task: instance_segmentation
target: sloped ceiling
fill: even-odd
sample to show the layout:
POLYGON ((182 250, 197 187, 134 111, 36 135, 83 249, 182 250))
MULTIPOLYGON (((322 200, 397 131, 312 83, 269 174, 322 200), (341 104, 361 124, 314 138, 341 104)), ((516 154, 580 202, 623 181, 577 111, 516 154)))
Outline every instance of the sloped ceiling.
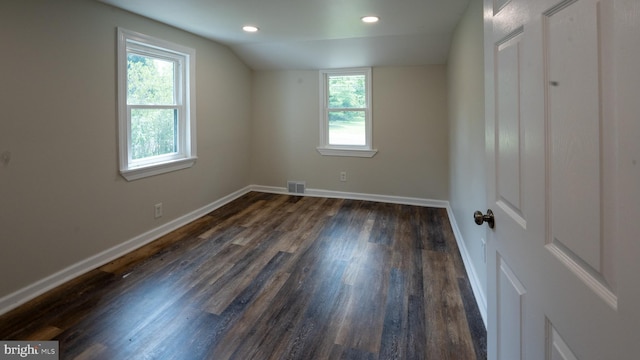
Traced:
POLYGON ((393 66, 441 64, 446 62, 451 35, 470 0, 179 0, 99 0, 103 2, 182 29, 229 46, 247 65, 256 70, 340 68, 367 66, 393 66), (367 15, 380 16, 380 22, 373 24, 364 24, 360 19, 367 15), (261 30, 256 33, 247 33, 242 30, 243 25, 255 25, 261 30))

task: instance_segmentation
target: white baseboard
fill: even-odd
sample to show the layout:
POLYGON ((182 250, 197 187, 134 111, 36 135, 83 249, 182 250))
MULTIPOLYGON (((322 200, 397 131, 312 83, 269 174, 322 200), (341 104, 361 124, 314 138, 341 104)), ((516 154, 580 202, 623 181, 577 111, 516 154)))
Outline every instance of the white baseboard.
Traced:
MULTIPOLYGON (((0 315, 5 313, 54 288, 72 279, 110 262, 153 241, 166 234, 197 219, 251 191, 284 194, 289 194, 286 188, 253 185, 249 185, 214 202, 171 221, 104 251, 79 262, 23 288, 0 299, 0 315)), ((321 197, 351 199, 441 208, 447 209, 452 228, 479 308, 486 327, 486 300, 476 273, 473 267, 448 201, 417 198, 358 193, 344 192, 316 189, 307 189, 305 194, 296 194, 294 195, 321 197)))
POLYGON ((104 251, 81 261, 6 296, 0 298, 0 315, 5 313, 50 290, 65 283, 70 280, 110 262, 151 242, 166 234, 187 224, 232 201, 251 191, 250 187, 245 187, 207 205, 135 237, 104 251))
POLYGON ((486 297, 472 262, 461 233, 452 210, 450 206, 447 206, 447 211, 455 238, 469 279, 478 307, 486 329, 487 327, 487 308, 486 297))
POLYGON ((372 201, 390 203, 421 206, 439 208, 446 208, 449 206, 449 202, 444 200, 438 200, 418 198, 393 196, 372 194, 334 191, 318 189, 307 188, 304 194, 294 193, 289 193, 285 187, 272 187, 256 185, 251 185, 250 187, 252 191, 282 194, 304 196, 334 198, 360 200, 372 201))

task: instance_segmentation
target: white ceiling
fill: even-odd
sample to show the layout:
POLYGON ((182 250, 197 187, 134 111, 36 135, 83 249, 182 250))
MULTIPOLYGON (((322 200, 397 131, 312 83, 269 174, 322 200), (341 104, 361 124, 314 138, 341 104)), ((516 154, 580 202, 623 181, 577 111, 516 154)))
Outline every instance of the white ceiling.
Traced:
POLYGON ((370 66, 394 66, 440 64, 446 63, 452 33, 470 0, 178 0, 98 0, 103 2, 188 31, 229 46, 247 65, 256 70, 283 69, 313 69, 370 66), (375 24, 365 24, 359 19, 366 15, 377 15, 381 20, 375 24), (258 33, 246 33, 240 28, 250 24, 261 28, 258 33))

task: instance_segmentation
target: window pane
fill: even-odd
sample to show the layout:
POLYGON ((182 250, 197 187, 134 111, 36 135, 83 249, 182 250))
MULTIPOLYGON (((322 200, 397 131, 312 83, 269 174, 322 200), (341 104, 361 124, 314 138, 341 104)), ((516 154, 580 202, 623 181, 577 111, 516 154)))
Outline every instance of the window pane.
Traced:
POLYGON ((128 53, 127 60, 127 104, 132 105, 175 105, 174 86, 174 62, 151 57, 143 56, 132 53, 128 53))
POLYGON ((328 81, 329 88, 328 92, 329 96, 329 108, 366 108, 366 103, 365 80, 365 75, 340 75, 338 76, 329 76, 328 81))
POLYGON ((365 111, 329 111, 329 145, 366 145, 365 111))
POLYGON ((177 152, 177 109, 131 109, 131 149, 132 159, 140 159, 148 157, 173 153, 177 152))

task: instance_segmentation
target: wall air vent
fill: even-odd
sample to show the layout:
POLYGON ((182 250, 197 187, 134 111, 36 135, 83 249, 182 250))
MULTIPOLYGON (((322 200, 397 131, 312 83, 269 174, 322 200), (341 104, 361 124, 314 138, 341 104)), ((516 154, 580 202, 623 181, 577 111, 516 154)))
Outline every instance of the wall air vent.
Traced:
POLYGON ((301 194, 305 193, 305 182, 297 181, 288 181, 287 184, 287 188, 289 193, 296 193, 301 194))

